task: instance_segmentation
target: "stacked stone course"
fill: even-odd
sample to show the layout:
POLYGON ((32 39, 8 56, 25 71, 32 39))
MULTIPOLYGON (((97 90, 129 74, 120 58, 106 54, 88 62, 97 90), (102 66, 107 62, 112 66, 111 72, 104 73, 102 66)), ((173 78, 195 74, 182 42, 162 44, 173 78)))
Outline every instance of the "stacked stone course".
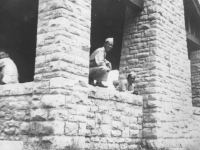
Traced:
POLYGON ((0 88, 0 141, 0 149, 1 147, 1 141, 22 141, 26 142, 29 133, 30 115, 30 108, 31 104, 33 87, 33 83, 31 82, 29 83, 19 84, 1 85, 0 88))
POLYGON ((91 86, 90 88, 89 97, 90 103, 88 107, 87 124, 86 145, 87 143, 86 149, 90 150, 101 149, 105 150, 110 149, 110 150, 119 149, 123 150, 132 149, 138 149, 141 144, 142 124, 142 111, 143 101, 142 97, 131 94, 116 91, 103 88, 95 88, 91 86))
POLYGON ((137 14, 130 10, 127 10, 124 31, 123 45, 121 54, 120 71, 120 78, 125 79, 126 75, 126 71, 134 71, 137 73, 136 88, 144 97, 143 132, 142 136, 146 143, 145 147, 150 149, 155 148, 169 147, 170 148, 181 148, 192 144, 192 117, 193 113, 192 106, 190 75, 190 61, 188 60, 185 25, 184 18, 184 9, 182 0, 144 0, 144 9, 141 13, 137 14))
POLYGON ((31 132, 32 138, 29 138, 29 147, 33 147, 41 149, 63 149, 75 142, 78 146, 85 147, 85 133, 87 108, 88 92, 87 84, 88 80, 89 66, 90 29, 91 23, 90 19, 91 9, 91 0, 39 0, 39 6, 37 38, 37 46, 34 81, 33 102, 32 100, 33 106, 31 112, 31 119, 32 123, 31 128, 31 132))

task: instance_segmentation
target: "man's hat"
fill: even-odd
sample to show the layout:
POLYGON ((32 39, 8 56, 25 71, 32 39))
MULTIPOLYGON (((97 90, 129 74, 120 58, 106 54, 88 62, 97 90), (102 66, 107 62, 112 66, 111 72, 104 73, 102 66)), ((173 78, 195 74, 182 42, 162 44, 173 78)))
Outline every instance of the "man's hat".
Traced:
POLYGON ((127 78, 130 76, 132 76, 136 78, 136 76, 135 72, 131 71, 133 72, 128 73, 127 78))
POLYGON ((105 44, 106 42, 113 43, 113 38, 108 38, 105 40, 105 44))

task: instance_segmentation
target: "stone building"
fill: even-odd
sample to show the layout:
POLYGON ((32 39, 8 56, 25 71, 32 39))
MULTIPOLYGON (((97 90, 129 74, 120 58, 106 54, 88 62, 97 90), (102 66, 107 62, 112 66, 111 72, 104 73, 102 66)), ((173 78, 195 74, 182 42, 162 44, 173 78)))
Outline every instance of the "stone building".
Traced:
POLYGON ((123 150, 132 149, 138 149, 142 146, 145 149, 167 148, 177 150, 184 150, 189 147, 198 149, 200 137, 200 94, 199 90, 200 46, 200 4, 198 0, 42 0, 36 1, 26 0, 16 1, 2 0, 0 7, 0 41, 4 47, 9 47, 12 58, 16 63, 20 72, 20 84, 6 85, 0 86, 0 149, 9 150, 13 149, 18 150, 68 150, 72 146, 90 150, 100 149, 109 150, 119 149, 123 150), (140 96, 133 95, 109 89, 95 87, 88 85, 89 59, 90 52, 100 45, 107 36, 113 36, 115 40, 114 50, 109 57, 115 69, 119 69, 121 80, 125 79, 127 70, 137 72, 136 88, 141 92, 140 96))

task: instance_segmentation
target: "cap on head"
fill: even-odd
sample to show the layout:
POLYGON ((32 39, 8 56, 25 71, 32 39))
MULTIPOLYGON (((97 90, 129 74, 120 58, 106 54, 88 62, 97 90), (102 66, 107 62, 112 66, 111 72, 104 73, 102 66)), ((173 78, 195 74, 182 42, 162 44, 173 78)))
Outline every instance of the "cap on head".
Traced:
POLYGON ((129 74, 128 72, 127 78, 129 78, 131 76, 136 78, 136 76, 135 72, 130 72, 129 74))
POLYGON ((113 43, 113 38, 107 38, 105 41, 105 43, 109 42, 107 43, 113 43))

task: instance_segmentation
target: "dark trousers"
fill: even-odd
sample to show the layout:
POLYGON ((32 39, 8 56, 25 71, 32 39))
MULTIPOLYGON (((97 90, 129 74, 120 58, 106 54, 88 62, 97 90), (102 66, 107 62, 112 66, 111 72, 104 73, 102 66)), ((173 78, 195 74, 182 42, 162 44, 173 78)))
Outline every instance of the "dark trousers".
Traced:
POLYGON ((2 80, 4 75, 1 73, 0 74, 0 85, 4 85, 5 84, 2 80))

